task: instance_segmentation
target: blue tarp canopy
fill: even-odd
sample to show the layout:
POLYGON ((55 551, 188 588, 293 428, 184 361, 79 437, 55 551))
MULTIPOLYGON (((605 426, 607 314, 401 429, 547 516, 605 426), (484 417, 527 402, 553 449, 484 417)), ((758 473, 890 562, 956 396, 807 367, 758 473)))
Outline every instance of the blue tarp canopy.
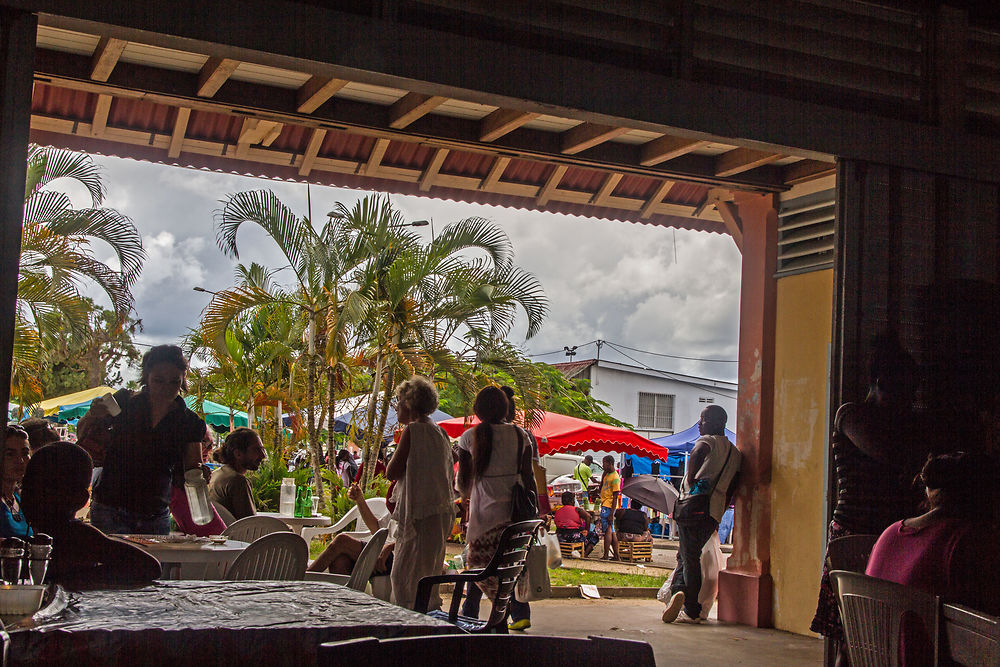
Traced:
MULTIPOLYGON (((652 439, 652 441, 665 448, 664 456, 659 459, 667 465, 661 465, 661 474, 667 474, 665 468, 683 466, 686 454, 691 452, 699 436, 697 423, 682 431, 668 436, 652 439)), ((653 459, 634 456, 630 458, 633 465, 634 474, 650 474, 653 459)), ((735 433, 725 428, 725 436, 735 444, 736 440, 735 433)))
MULTIPOLYGON (((360 436, 367 425, 367 407, 362 407, 335 417, 334 431, 340 433, 347 433, 352 425, 356 428, 360 436)), ((396 410, 390 405, 383 433, 383 439, 391 440, 394 432, 398 426, 398 418, 396 410)), ((431 421, 436 422, 452 418, 452 416, 439 410, 437 410, 429 416, 431 421)), ((376 412, 376 419, 380 416, 376 412)))

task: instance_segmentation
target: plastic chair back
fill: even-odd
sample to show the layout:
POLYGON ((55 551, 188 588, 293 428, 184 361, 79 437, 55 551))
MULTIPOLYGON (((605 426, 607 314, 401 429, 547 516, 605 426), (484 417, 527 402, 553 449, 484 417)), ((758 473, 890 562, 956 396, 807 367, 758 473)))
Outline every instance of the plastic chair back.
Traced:
POLYGON ((432 611, 432 615, 454 623, 471 632, 507 632, 506 621, 510 599, 513 595, 516 582, 524 568, 531 540, 543 522, 537 519, 510 524, 501 534, 496 553, 484 569, 459 574, 424 577, 419 581, 415 606, 416 611, 426 613, 433 587, 437 584, 451 582, 456 583, 449 613, 432 611), (465 584, 472 585, 490 577, 498 577, 498 586, 489 619, 484 622, 457 616, 465 584))
POLYGON ((382 528, 374 533, 365 545, 353 567, 347 587, 364 592, 374 569, 379 555, 388 537, 388 529, 382 528))
POLYGON ((940 601, 938 597, 917 589, 853 572, 833 571, 830 575, 837 595, 847 644, 849 661, 852 667, 878 667, 901 665, 900 637, 905 618, 912 619, 913 623, 906 626, 915 630, 922 625, 923 636, 930 644, 928 650, 933 651, 933 664, 937 665, 940 601))
POLYGON ((238 520, 228 526, 223 535, 235 540, 251 543, 266 535, 277 532, 291 532, 290 528, 282 521, 274 517, 254 515, 238 520))
POLYGON ((942 608, 942 620, 945 645, 941 652, 954 664, 963 666, 982 665, 1000 665, 1000 618, 956 604, 944 604, 942 608))
POLYGON ((308 559, 308 547, 301 537, 291 532, 285 531, 271 533, 260 538, 249 545, 234 561, 227 573, 227 580, 303 580, 308 559))
MULTIPOLYGON (((358 509, 355 505, 334 525, 323 527, 304 527, 301 532, 302 537, 308 542, 315 537, 323 535, 332 535, 343 532, 359 539, 365 539, 371 534, 361 517, 358 509), (349 531, 344 530, 353 524, 353 529, 349 531)), ((389 515, 389 511, 387 507, 385 498, 375 497, 366 501, 375 518, 379 520, 389 515)))
POLYGON ((864 573, 873 548, 878 539, 878 535, 850 535, 837 538, 830 541, 827 551, 827 560, 830 570, 840 570, 852 572, 864 573))
POLYGON ((218 514, 227 527, 233 525, 236 521, 236 519, 228 509, 220 504, 212 501, 212 504, 218 514))
POLYGON ((618 664, 633 667, 655 667, 655 660, 651 646, 647 642, 601 637, 575 638, 523 635, 436 635, 382 640, 367 638, 320 645, 318 655, 320 665, 365 664, 404 664, 408 667, 429 667, 443 664, 472 665, 479 667, 509 667, 513 665, 585 665, 618 664))

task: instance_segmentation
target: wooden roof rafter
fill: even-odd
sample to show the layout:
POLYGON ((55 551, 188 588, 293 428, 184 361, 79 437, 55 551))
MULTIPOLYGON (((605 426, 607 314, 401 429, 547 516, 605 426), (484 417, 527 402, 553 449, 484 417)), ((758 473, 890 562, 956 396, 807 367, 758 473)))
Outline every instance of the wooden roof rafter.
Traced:
POLYGON ((626 173, 644 173, 650 176, 754 190, 775 191, 786 187, 780 180, 780 171, 768 166, 721 178, 715 175, 715 158, 691 152, 654 167, 640 165, 640 146, 615 143, 608 136, 626 134, 627 128, 597 128, 587 123, 567 140, 567 133, 522 129, 509 132, 488 143, 480 142, 482 122, 427 114, 399 130, 388 126, 388 107, 336 97, 310 114, 298 113, 299 97, 297 92, 244 81, 231 81, 224 86, 217 81, 216 93, 211 99, 197 94, 206 91, 204 82, 207 63, 198 74, 162 70, 133 63, 120 63, 106 83, 89 80, 89 61, 67 53, 38 48, 36 60, 36 80, 72 90, 142 99, 157 104, 231 114, 242 113, 290 124, 348 130, 369 136, 444 141, 456 147, 491 152, 497 150, 534 159, 550 156, 567 156, 562 151, 571 143, 580 150, 574 159, 597 168, 609 168, 626 173))
POLYGON ((625 219, 653 223, 690 218, 692 228, 709 228, 722 221, 717 211, 698 210, 697 188, 716 187, 774 192, 787 188, 785 179, 808 180, 833 168, 832 164, 806 159, 791 165, 779 152, 761 156, 753 149, 736 147, 716 156, 725 141, 664 135, 585 120, 576 122, 506 105, 479 107, 426 90, 399 92, 382 102, 348 80, 315 72, 267 71, 268 65, 257 65, 217 50, 205 57, 189 53, 185 62, 202 64, 167 69, 144 57, 141 49, 122 59, 128 41, 102 38, 90 58, 41 45, 37 52, 35 81, 64 94, 96 98, 96 113, 91 117, 60 111, 61 107, 36 108, 32 124, 35 133, 98 137, 118 145, 160 149, 170 161, 185 153, 185 163, 196 165, 225 158, 291 169, 291 177, 327 182, 331 173, 409 184, 423 194, 437 187, 478 192, 484 196, 524 198, 543 211, 552 203, 593 208, 600 218, 620 210, 625 219), (365 154, 339 152, 346 132, 365 147, 365 154), (170 107, 168 124, 149 125, 152 108, 170 107), (532 165, 548 163, 543 180, 532 165), (218 135, 225 127, 236 128, 236 135, 218 135), (223 116, 242 118, 237 126, 223 116))

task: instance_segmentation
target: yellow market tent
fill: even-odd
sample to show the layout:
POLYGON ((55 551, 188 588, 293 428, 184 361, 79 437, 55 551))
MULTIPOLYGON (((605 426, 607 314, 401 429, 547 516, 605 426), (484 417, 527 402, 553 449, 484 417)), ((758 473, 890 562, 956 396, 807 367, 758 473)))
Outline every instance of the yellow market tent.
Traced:
POLYGON ((73 405, 86 402, 109 393, 114 393, 114 389, 104 386, 99 386, 94 388, 81 391, 45 400, 39 403, 38 407, 42 409, 45 416, 58 415, 60 406, 64 406, 73 405))

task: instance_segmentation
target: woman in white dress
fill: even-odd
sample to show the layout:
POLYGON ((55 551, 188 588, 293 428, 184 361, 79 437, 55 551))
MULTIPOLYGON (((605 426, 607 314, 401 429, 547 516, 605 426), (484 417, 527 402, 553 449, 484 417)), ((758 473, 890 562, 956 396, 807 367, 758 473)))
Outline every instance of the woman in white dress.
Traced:
MULTIPOLYGON (((466 535, 468 546, 468 568, 480 568, 486 566, 496 551, 501 533, 511 522, 511 491, 520 474, 528 488, 533 488, 534 482, 531 463, 532 453, 530 443, 519 428, 506 422, 509 403, 505 394, 498 387, 490 386, 481 390, 475 399, 474 412, 481 422, 476 427, 465 432, 459 442, 459 462, 458 485, 463 498, 470 498, 469 518, 466 535)), ((494 577, 478 584, 485 594, 493 599, 498 583, 494 577)))
MULTIPOLYGON (((394 602, 401 607, 412 609, 415 603, 417 584, 422 577, 441 574, 446 541, 451 532, 456 514, 454 499, 454 462, 448 435, 428 417, 438 406, 437 393, 431 381, 424 377, 416 376, 397 386, 399 422, 406 425, 395 453, 387 466, 387 479, 397 481, 393 499, 397 502, 393 515, 397 525, 391 580, 394 602)), ((435 589, 431 599, 431 609, 441 605, 435 589)))

